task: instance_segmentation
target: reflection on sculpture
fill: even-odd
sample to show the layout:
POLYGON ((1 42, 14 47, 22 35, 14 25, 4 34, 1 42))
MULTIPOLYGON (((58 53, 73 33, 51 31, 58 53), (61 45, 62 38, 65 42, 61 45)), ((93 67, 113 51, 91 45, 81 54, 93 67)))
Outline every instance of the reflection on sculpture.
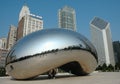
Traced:
POLYGON ((97 65, 97 55, 96 51, 94 47, 89 40, 88 41, 85 37, 78 33, 69 30, 56 28, 57 29, 46 29, 32 33, 18 41, 10 51, 6 59, 6 70, 9 75, 16 79, 26 79, 35 77, 39 75, 47 72, 50 70, 58 67, 65 71, 70 72, 76 75, 86 75, 94 71, 97 65))

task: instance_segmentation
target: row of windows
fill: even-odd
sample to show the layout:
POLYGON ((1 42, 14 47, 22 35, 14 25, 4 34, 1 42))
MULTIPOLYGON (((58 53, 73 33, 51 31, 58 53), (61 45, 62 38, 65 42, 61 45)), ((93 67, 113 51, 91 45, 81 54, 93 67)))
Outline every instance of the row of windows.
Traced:
POLYGON ((28 26, 31 27, 40 27, 44 24, 40 23, 40 24, 28 23, 28 26))
POLYGON ((62 17, 61 22, 73 23, 74 23, 74 20, 73 19, 63 18, 62 17))
POLYGON ((66 16, 73 17, 73 15, 76 15, 74 13, 65 11, 62 11, 61 14, 61 16, 66 16))
POLYGON ((28 22, 29 20, 29 24, 42 24, 42 21, 40 20, 35 19, 31 19, 29 18, 28 22))

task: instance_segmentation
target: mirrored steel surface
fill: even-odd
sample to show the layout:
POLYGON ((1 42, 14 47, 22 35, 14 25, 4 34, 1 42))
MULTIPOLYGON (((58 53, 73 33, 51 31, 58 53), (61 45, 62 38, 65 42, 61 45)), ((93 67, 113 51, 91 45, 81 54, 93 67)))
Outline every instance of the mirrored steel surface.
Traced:
MULTIPOLYGON (((10 71, 10 68, 14 67, 10 65, 17 63, 18 63, 27 59, 27 57, 31 57, 33 56, 33 57, 38 54, 39 55, 41 55, 41 53, 50 52, 54 52, 51 50, 58 50, 56 51, 63 50, 66 48, 68 49, 70 47, 79 47, 79 50, 83 50, 84 51, 89 52, 90 55, 93 59, 94 57, 96 62, 95 66, 97 63, 97 55, 96 51, 94 47, 91 43, 90 41, 80 34, 76 32, 69 30, 56 28, 54 29, 44 29, 40 31, 38 31, 28 35, 25 37, 19 40, 13 47, 10 51, 7 57, 6 62, 6 69, 8 73, 15 78, 20 79, 24 79, 32 77, 32 76, 23 78, 19 78, 18 76, 18 78, 12 74, 12 75, 10 74, 13 73, 17 74, 13 69, 13 72, 10 71)), ((25 64, 27 65, 23 65, 23 66, 27 66, 30 64, 25 64)), ((34 61, 30 61, 33 63, 34 65, 34 61)), ((46 58, 47 61, 48 59, 50 57, 46 58)), ((83 61, 87 61, 89 60, 85 60, 83 61)), ((56 66, 54 67, 58 67, 60 66, 56 66)), ((37 76, 35 75, 37 74, 33 75, 34 76, 37 76)), ((40 67, 37 65, 36 65, 36 66, 40 67)), ((76 50, 75 52, 77 53, 76 50)), ((77 60, 72 60, 75 61, 77 60)), ((48 63, 47 65, 49 66, 48 63)), ((33 67, 28 67, 31 68, 33 67)), ((32 71, 31 73, 33 73, 32 71)), ((24 71, 24 68, 23 69, 24 71)))

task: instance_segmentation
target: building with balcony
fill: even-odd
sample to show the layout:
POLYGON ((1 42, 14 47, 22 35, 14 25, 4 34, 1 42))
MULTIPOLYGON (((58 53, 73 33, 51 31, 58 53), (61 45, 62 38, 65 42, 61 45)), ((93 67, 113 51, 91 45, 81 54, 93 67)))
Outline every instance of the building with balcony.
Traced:
POLYGON ((58 15, 58 19, 59 23, 58 21, 59 25, 59 28, 64 28, 69 29, 75 31, 76 31, 76 14, 74 9, 68 6, 66 6, 64 7, 60 9, 59 8, 58 15))
POLYGON ((42 17, 37 15, 31 14, 29 9, 27 5, 24 5, 21 10, 19 16, 19 20, 17 32, 17 40, 18 40, 23 37, 33 32, 43 29, 43 22, 42 17))

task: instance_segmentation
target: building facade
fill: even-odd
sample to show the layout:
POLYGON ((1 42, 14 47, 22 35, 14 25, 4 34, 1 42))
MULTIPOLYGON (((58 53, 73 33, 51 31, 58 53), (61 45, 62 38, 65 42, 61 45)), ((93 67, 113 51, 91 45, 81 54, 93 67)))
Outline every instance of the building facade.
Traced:
POLYGON ((120 41, 114 41, 113 43, 113 47, 114 51, 115 61, 116 63, 120 63, 120 41))
POLYGON ((74 9, 70 7, 66 6, 64 7, 60 9, 59 8, 58 14, 59 28, 64 28, 69 29, 75 31, 76 31, 76 14, 74 9))
POLYGON ((0 67, 5 67, 5 63, 8 52, 8 50, 6 49, 0 49, 0 67))
POLYGON ((114 56, 113 49, 112 41, 110 27, 110 23, 108 23, 108 22, 103 20, 103 19, 97 17, 93 17, 95 18, 90 22, 90 28, 91 32, 92 40, 93 43, 96 48, 98 55, 98 59, 99 65, 103 65, 104 63, 108 65, 111 64, 114 66, 115 64, 114 56))
POLYGON ((7 38, 0 38, 0 49, 6 49, 7 43, 7 38))
POLYGON ((30 15, 30 11, 28 6, 26 5, 24 5, 21 10, 19 14, 19 22, 22 18, 23 17, 26 15, 30 15))
POLYGON ((7 38, 0 38, 0 67, 4 67, 5 65, 5 61, 8 51, 6 48, 7 42, 7 38))
POLYGON ((19 20, 17 32, 17 40, 18 40, 23 37, 33 32, 43 29, 43 21, 41 16, 37 16, 33 14, 30 14, 29 8, 25 5, 24 5, 21 10, 19 16, 19 20))
POLYGON ((17 29, 18 28, 13 25, 10 25, 10 27, 7 40, 7 49, 10 50, 11 48, 16 42, 17 29))
POLYGON ((2 48, 2 39, 0 39, 0 48, 2 48))

